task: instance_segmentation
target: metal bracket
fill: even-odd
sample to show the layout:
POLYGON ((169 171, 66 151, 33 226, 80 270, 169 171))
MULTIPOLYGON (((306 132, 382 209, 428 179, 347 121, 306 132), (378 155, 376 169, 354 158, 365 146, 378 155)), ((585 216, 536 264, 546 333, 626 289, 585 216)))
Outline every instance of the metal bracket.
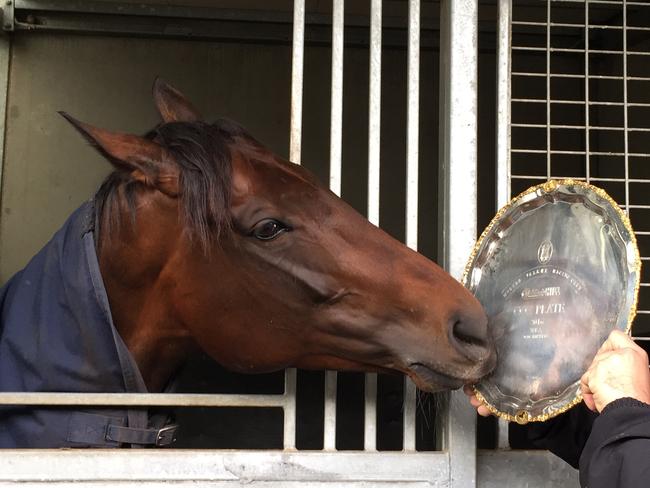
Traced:
POLYGON ((14 12, 14 0, 5 0, 1 3, 2 7, 2 30, 9 32, 14 31, 14 19, 15 21, 14 12))

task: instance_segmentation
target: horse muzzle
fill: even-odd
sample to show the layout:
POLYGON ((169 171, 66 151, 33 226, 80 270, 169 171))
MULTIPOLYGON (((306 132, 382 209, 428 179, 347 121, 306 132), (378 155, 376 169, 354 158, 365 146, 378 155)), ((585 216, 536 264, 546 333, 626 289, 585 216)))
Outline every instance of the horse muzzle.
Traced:
POLYGON ((457 373, 447 372, 440 371, 442 368, 419 362, 411 363, 408 367, 406 373, 414 382, 419 389, 429 392, 433 392, 457 389, 466 384, 474 384, 492 372, 496 366, 496 353, 491 353, 485 359, 466 369, 457 373))

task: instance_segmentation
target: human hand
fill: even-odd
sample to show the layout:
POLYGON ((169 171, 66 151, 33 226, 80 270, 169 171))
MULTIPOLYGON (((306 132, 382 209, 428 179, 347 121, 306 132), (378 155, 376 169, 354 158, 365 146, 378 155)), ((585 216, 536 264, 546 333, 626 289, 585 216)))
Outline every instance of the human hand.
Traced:
POLYGON ((473 406, 477 409, 478 414, 484 417, 491 415, 491 413, 488 409, 476 396, 471 385, 464 385, 463 389, 464 393, 468 396, 471 404, 473 406))
POLYGON ((618 331, 613 331, 598 351, 589 369, 582 377, 580 383, 581 391, 586 405, 590 410, 600 412, 610 403, 621 398, 630 397, 646 403, 650 403, 650 376, 647 353, 640 347, 625 333, 618 331))

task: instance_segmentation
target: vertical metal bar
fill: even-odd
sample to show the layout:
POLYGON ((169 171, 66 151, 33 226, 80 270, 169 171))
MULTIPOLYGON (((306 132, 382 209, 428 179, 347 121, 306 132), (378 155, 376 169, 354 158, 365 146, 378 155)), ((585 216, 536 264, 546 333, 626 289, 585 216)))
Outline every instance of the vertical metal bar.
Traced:
MULTIPOLYGON (((331 95, 330 148, 330 189, 336 194, 340 196, 341 192, 342 144, 343 79, 344 29, 344 0, 333 0, 332 37, 331 95)), ((336 450, 336 411, 337 377, 335 372, 328 371, 325 376, 324 435, 324 450, 336 450)))
POLYGON ((373 373, 369 373, 365 375, 365 387, 364 394, 365 398, 364 417, 364 451, 376 451, 377 422, 377 410, 376 406, 377 392, 377 374, 373 373))
POLYGON ((330 138, 330 188, 335 194, 340 195, 341 191, 341 167, 342 133, 343 91, 343 67, 344 45, 344 0, 333 0, 332 37, 332 59, 331 82, 331 115, 330 138))
POLYGON ((291 450, 295 449, 296 419, 296 369, 291 368, 286 370, 285 371, 285 389, 284 394, 285 398, 284 413, 284 429, 283 440, 285 450, 291 450))
MULTIPOLYGON (((371 0, 370 13, 370 53, 369 76, 368 167, 368 220, 379 227, 380 191, 380 155, 381 133, 381 76, 382 38, 382 0, 371 0)), ((364 406, 364 451, 376 451, 376 434, 377 412, 376 408, 377 392, 377 374, 370 373, 365 375, 364 406)))
MULTIPOLYGON (((294 0, 292 57, 291 92, 289 160, 297 164, 301 163, 302 113, 303 91, 304 49, 305 0, 294 0)), ((286 403, 284 409, 284 432, 283 436, 285 449, 295 449, 296 415, 296 392, 297 374, 295 369, 286 369, 285 374, 285 391, 286 403)))
POLYGON ((512 0, 499 0, 498 38, 497 49, 497 94, 498 100, 497 121, 497 204, 499 208, 506 204, 511 198, 510 180, 511 172, 511 157, 510 152, 511 134, 511 34, 512 0))
POLYGON ((406 377, 404 379, 404 393, 403 416, 403 451, 411 452, 416 450, 416 403, 417 389, 413 381, 406 377))
MULTIPOLYGON (((511 144, 511 42, 512 0, 499 0, 497 58, 497 91, 498 103, 497 116, 497 190, 496 195, 498 208, 504 206, 511 199, 511 156, 510 152, 511 144)), ((502 449, 509 448, 508 422, 502 419, 497 420, 497 446, 502 449)))
POLYGON ((628 155, 629 147, 628 119, 627 86, 627 0, 623 0, 623 108, 623 131, 625 148, 624 146, 625 160, 625 210, 629 216, 630 210, 630 159, 628 155))
POLYGON ((290 134, 290 139, 289 160, 300 165, 301 157, 302 108, 303 96, 303 76, 304 54, 304 35, 305 13, 305 0, 294 0, 293 25, 292 64, 291 95, 290 134))
POLYGON ((324 415, 324 440, 323 449, 327 451, 331 451, 336 449, 336 409, 337 387, 337 373, 332 371, 327 371, 325 374, 325 392, 324 415))
POLYGON ((407 163, 407 172, 406 233, 406 244, 411 248, 417 251, 418 241, 418 187, 419 145, 419 106, 420 32, 420 0, 409 0, 408 15, 409 19, 408 30, 408 38, 407 123, 406 153, 407 163))
POLYGON ((585 0, 585 52, 584 81, 585 103, 584 107, 585 113, 585 162, 586 166, 585 171, 585 177, 588 184, 590 181, 590 108, 589 101, 590 97, 589 86, 589 10, 589 0, 585 0))
MULTIPOLYGON (((407 99, 407 119, 406 152, 407 163, 406 174, 407 183, 406 204, 406 245, 417 251, 418 243, 418 204, 419 140, 419 84, 420 62, 420 0, 409 0, 408 9, 408 26, 407 99)), ((404 400, 403 449, 409 451, 415 451, 415 416, 416 388, 410 380, 405 379, 404 400)))
POLYGON ((546 38, 546 127, 547 171, 547 179, 551 179, 551 97, 551 82, 550 71, 551 51, 550 46, 551 32, 550 28, 551 20, 551 0, 547 0, 546 38))
MULTIPOLYGON (((441 5, 440 27, 441 33, 440 64, 441 81, 440 104, 440 125, 441 129, 440 150, 443 217, 440 221, 444 226, 442 237, 443 264, 453 276, 459 278, 476 239, 477 225, 477 152, 478 0, 442 0, 441 5)), ((467 488, 476 487, 476 413, 462 392, 451 392, 444 441, 449 454, 450 468, 450 486, 467 488)))
POLYGON ((382 31, 382 0, 372 0, 370 17, 370 56, 369 79, 369 121, 368 152, 368 218, 374 225, 379 225, 380 191, 380 161, 381 107, 381 81, 382 31))

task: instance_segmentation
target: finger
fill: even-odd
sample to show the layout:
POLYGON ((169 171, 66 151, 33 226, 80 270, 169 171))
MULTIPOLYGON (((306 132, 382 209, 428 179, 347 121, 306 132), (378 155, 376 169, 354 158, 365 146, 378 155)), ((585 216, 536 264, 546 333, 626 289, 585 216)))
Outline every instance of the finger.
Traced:
POLYGON ((487 417, 491 415, 491 413, 488 408, 484 405, 482 405, 477 408, 477 412, 480 416, 485 417, 487 417))
POLYGON ((467 384, 463 386, 463 392, 467 395, 471 397, 472 396, 474 396, 474 392, 473 387, 472 385, 467 384))
POLYGON ((471 398, 470 396, 470 402, 473 407, 477 407, 477 408, 483 405, 483 404, 476 396, 472 396, 471 398))
POLYGON ((592 394, 583 394, 583 400, 588 409, 594 412, 597 411, 595 403, 595 401, 592 394))
POLYGON ((589 374, 585 373, 580 381, 580 391, 586 406, 592 411, 595 411, 596 407, 595 406, 595 402, 593 398, 593 394, 588 385, 589 383, 589 374))
POLYGON ((592 369, 591 367, 587 372, 584 373, 580 379, 580 385, 581 391, 585 392, 589 392, 589 382, 591 377, 592 369))

